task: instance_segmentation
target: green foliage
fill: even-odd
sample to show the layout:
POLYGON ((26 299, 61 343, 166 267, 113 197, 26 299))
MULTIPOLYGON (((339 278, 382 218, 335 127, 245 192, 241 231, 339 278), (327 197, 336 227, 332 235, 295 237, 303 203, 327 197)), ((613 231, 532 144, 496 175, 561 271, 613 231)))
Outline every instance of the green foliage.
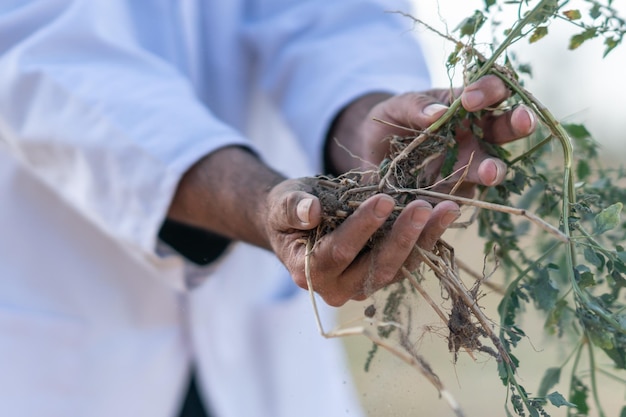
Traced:
POLYGON ((541 382, 538 392, 538 396, 545 396, 549 390, 553 388, 557 384, 558 384, 560 379, 561 373, 561 368, 556 367, 547 369, 541 382))
POLYGON ((569 48, 573 50, 579 47, 587 41, 599 37, 604 38, 604 42, 605 48, 603 56, 605 56, 621 43, 626 32, 626 21, 620 17, 612 6, 611 0, 605 3, 594 0, 586 0, 590 7, 586 12, 578 9, 564 11, 563 16, 575 24, 580 28, 580 32, 572 36, 570 40, 569 48))
POLYGON ((455 30, 460 32, 460 37, 467 36, 472 36, 482 27, 486 20, 484 15, 480 10, 476 10, 473 15, 463 20, 458 26, 455 30))
POLYGON ((525 285, 530 295, 538 309, 546 311, 551 311, 557 303, 558 290, 550 278, 549 272, 548 268, 539 268, 541 269, 536 269, 534 277, 528 279, 525 285))
MULTIPOLYGON (((463 20, 456 30, 460 37, 467 37, 470 47, 459 42, 448 60, 448 68, 462 66, 468 81, 488 72, 497 75, 507 83, 514 94, 507 104, 513 106, 522 103, 534 110, 542 124, 535 135, 529 138, 524 149, 514 145, 505 152, 487 146, 487 150, 509 162, 509 175, 501 185, 483 190, 484 199, 493 203, 530 210, 557 227, 569 238, 568 244, 555 243, 554 236, 548 233, 534 239, 535 253, 522 243, 532 228, 528 222, 506 212, 481 210, 477 218, 479 234, 484 238, 484 252, 495 254, 507 276, 512 277, 498 306, 500 342, 511 356, 525 335, 522 317, 530 308, 545 313, 545 333, 576 345, 577 359, 568 367, 563 366, 547 368, 535 397, 531 397, 516 379, 518 359, 511 365, 498 363, 499 378, 510 391, 510 409, 506 409, 507 414, 547 416, 544 406, 567 407, 577 416, 589 416, 591 398, 597 414, 604 417, 595 378, 599 365, 594 361, 584 373, 579 366, 579 356, 585 349, 594 357, 594 346, 615 369, 626 369, 626 308, 622 289, 626 287, 626 254, 623 243, 626 239, 626 226, 621 217, 626 191, 620 181, 626 172, 623 168, 605 168, 599 157, 598 146, 585 126, 577 123, 561 124, 522 85, 522 77, 533 72, 528 64, 517 64, 509 47, 522 38, 533 44, 548 36, 551 21, 558 20, 567 22, 577 28, 567 47, 573 50, 594 39, 603 39, 604 56, 621 43, 626 29, 626 22, 617 14, 610 1, 582 0, 584 7, 564 9, 570 3, 564 0, 512 1, 485 0, 483 9, 463 20), (497 20, 496 13, 508 6, 518 8, 519 21, 504 31, 505 40, 492 46, 493 56, 486 58, 472 48, 471 40, 488 20, 497 20), (554 390, 566 369, 570 372, 568 398, 554 390), (559 143, 563 149, 563 161, 559 163, 547 143, 559 143), (497 64, 497 54, 505 55, 505 67, 497 64)), ((471 121, 480 116, 464 113, 461 109, 455 116, 471 121)))
POLYGON ((603 210, 595 216, 595 233, 600 234, 604 233, 617 227, 620 223, 620 215, 623 205, 620 201, 610 206, 603 210))
POLYGON ((569 402, 573 404, 576 408, 579 415, 586 416, 588 415, 589 411, 588 399, 589 395, 589 389, 578 377, 574 376, 572 379, 569 398, 569 402))
POLYGON ((546 399, 550 401, 554 406, 559 407, 563 406, 572 407, 576 407, 576 405, 565 400, 565 399, 561 394, 557 392, 554 392, 546 396, 546 399))
POLYGON ((581 19, 582 15, 580 11, 576 9, 574 10, 569 10, 563 11, 563 15, 570 20, 577 20, 581 19))
MULTIPOLYGON (((524 85, 524 77, 532 74, 531 65, 518 61, 511 47, 523 38, 534 45, 549 35, 555 19, 574 26, 576 32, 569 40, 569 49, 576 49, 595 39, 603 39, 604 56, 620 44, 626 31, 626 23, 613 8, 611 1, 581 0, 574 9, 568 0, 484 0, 484 9, 475 11, 458 25, 452 34, 442 35, 454 44, 446 63, 449 73, 462 73, 468 84, 487 74, 498 76, 511 90, 511 97, 495 111, 504 111, 523 104, 533 112, 540 123, 536 131, 521 146, 519 142, 497 147, 484 138, 481 112, 466 112, 456 98, 444 115, 428 131, 449 142, 440 174, 443 178, 451 174, 458 157, 458 147, 454 139, 458 128, 469 128, 487 152, 505 161, 508 166, 507 178, 498 186, 479 189, 481 202, 500 209, 481 208, 475 217, 486 256, 495 258, 505 280, 493 328, 475 326, 476 312, 454 327, 448 320, 449 342, 454 339, 453 329, 480 329, 481 335, 464 339, 463 346, 498 358, 498 375, 508 392, 505 415, 546 417, 549 411, 563 412, 572 417, 595 415, 605 417, 597 376, 602 372, 626 370, 626 286, 626 225, 621 215, 626 197, 626 190, 621 179, 626 177, 626 168, 605 168, 591 133, 582 123, 561 124, 524 85), (524 314, 530 310, 543 315, 545 334, 569 354, 563 363, 547 367, 535 396, 521 384, 518 374, 524 367, 515 353, 526 336, 524 314), (516 9, 518 20, 500 34, 498 24, 491 25, 494 40, 491 45, 474 45, 476 34, 498 20, 498 13, 508 7, 516 9), (479 336, 490 339, 494 348, 476 342, 479 336), (587 363, 580 358, 588 354, 587 363)), ((383 323, 401 323, 402 299, 409 291, 401 284, 389 290, 380 318, 383 323)), ((413 348, 407 339, 409 331, 390 325, 378 327, 378 336, 384 340, 395 334, 408 351, 413 348)), ((386 175, 394 161, 382 162, 381 172, 386 175)), ((367 356, 367 369, 378 347, 374 346, 367 356)), ((448 302, 454 298, 451 293, 441 290, 448 302)), ((457 353, 459 345, 453 342, 451 350, 457 353)))
POLYGON ((534 43, 538 41, 544 37, 548 34, 548 27, 546 26, 539 26, 534 29, 534 30, 532 34, 529 38, 529 43, 534 43))
POLYGON ((454 166, 457 160, 458 156, 459 148, 458 144, 455 140, 452 145, 446 153, 443 164, 441 169, 441 173, 443 177, 447 177, 453 172, 454 166))

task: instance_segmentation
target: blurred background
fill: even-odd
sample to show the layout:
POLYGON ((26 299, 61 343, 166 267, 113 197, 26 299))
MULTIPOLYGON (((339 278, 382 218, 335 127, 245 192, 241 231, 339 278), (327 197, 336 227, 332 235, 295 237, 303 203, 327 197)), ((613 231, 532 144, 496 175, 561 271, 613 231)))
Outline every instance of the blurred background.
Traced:
MULTIPOLYGON (((577 30, 564 22, 550 25, 548 36, 533 45, 523 40, 513 47, 520 61, 532 65, 533 77, 526 81, 526 87, 562 121, 584 124, 601 145, 604 157, 610 164, 623 164, 626 158, 626 106, 623 102, 626 92, 626 45, 619 46, 603 59, 604 46, 601 39, 591 40, 573 52, 567 49, 569 38, 577 30)), ((368 373, 363 370, 371 343, 362 336, 344 338, 361 400, 370 416, 402 417, 407 416, 455 416, 447 404, 439 398, 436 391, 417 371, 386 352, 379 351, 368 373)), ((447 330, 429 307, 417 305, 420 322, 416 325, 423 333, 415 347, 429 363, 469 416, 504 416, 505 391, 497 375, 495 360, 486 355, 478 355, 474 361, 465 354, 460 354, 457 364, 448 349, 446 336, 447 330)), ((547 341, 542 331, 544 318, 530 314, 522 324, 529 335, 515 352, 522 361, 520 381, 528 390, 536 390, 547 367, 561 364, 570 351, 547 341)), ((484 0, 447 1, 413 0, 415 8, 410 13, 443 32, 452 32, 463 19, 484 6, 484 0)), ((416 25, 414 32, 422 41, 435 87, 446 87, 451 84, 444 64, 452 49, 449 42, 416 25)), ((456 248, 456 255, 479 272, 483 269, 482 243, 476 244, 476 230, 450 230, 445 237, 456 248)), ((617 416, 626 402, 624 387, 607 378, 601 378, 602 396, 608 399, 604 405, 608 416, 617 416)), ((351 303, 341 310, 341 321, 346 324, 360 317, 371 302, 351 303)), ((481 302, 488 317, 497 317, 496 307, 499 297, 488 292, 481 302)), ((626 17, 626 3, 614 0, 613 5, 626 17)), ((478 37, 479 42, 491 42, 489 28, 482 38, 478 37)), ((565 416, 565 410, 551 408, 551 415, 565 416)), ((562 384, 556 388, 567 397, 567 386, 562 384)), ((436 283, 428 292, 439 294, 436 283)), ((582 3, 571 1, 571 9, 582 3)), ((461 79, 456 77, 454 84, 460 86, 461 79)), ((504 31, 504 24, 497 33, 504 31)))

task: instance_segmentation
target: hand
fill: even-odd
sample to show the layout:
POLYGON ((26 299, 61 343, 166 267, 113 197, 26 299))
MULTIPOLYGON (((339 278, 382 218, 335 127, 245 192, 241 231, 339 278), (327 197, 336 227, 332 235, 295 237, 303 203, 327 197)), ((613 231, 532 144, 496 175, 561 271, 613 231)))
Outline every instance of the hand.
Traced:
MULTIPOLYGON (((377 195, 367 200, 336 230, 320 239, 311 255, 310 271, 314 288, 329 305, 341 305, 350 299, 362 300, 377 290, 399 279, 398 271, 410 258, 414 244, 429 250, 460 213, 459 207, 451 201, 440 202, 434 208, 427 202, 418 200, 407 205, 380 246, 382 250, 361 252, 369 238, 384 222, 393 208, 393 199, 385 195, 377 195)), ((363 161, 378 165, 388 152, 388 143, 381 140, 392 134, 406 135, 407 131, 376 122, 374 117, 397 125, 424 129, 434 122, 447 110, 449 90, 434 90, 424 93, 410 93, 398 96, 379 94, 368 95, 347 108, 336 121, 331 137, 335 137, 354 154, 363 160, 356 159, 333 141, 328 142, 327 154, 330 165, 336 172, 344 172, 357 167, 363 161)), ((306 249, 300 240, 308 234, 304 231, 317 227, 321 218, 321 208, 319 200, 311 195, 308 187, 291 189, 296 184, 287 182, 280 185, 271 193, 278 203, 271 224, 278 232, 272 242, 274 250, 288 268, 297 284, 306 289, 304 262, 306 249)), ((473 155, 464 184, 458 192, 467 195, 473 193, 476 184, 491 186, 501 183, 506 174, 506 166, 503 161, 488 155, 471 132, 470 125, 457 130, 459 153, 455 169, 466 165, 473 155)), ((479 121, 485 140, 498 145, 529 135, 534 129, 537 122, 528 108, 521 106, 497 116, 489 112, 479 121)), ((498 104, 508 97, 509 91, 496 76, 486 76, 460 92, 463 106, 467 111, 478 111, 498 104)), ((432 165, 438 172, 443 159, 432 165)))
MULTIPOLYGON (((383 224, 394 208, 395 202, 390 196, 378 194, 367 200, 335 230, 319 239, 311 256, 310 273, 314 290, 331 306, 339 306, 351 299, 361 300, 378 290, 399 279, 398 271, 409 257, 415 245, 431 249, 447 227, 460 215, 458 206, 450 201, 442 202, 433 208, 426 201, 418 200, 407 205, 395 221, 391 232, 386 235, 380 246, 381 250, 361 251, 371 236, 383 224)), ((313 179, 286 180, 273 188, 268 197, 267 233, 272 249, 287 268, 295 282, 302 288, 307 288, 305 269, 306 246, 303 242, 309 232, 320 223, 322 210, 319 200, 311 194, 313 179)))
MULTIPOLYGON (((335 124, 331 137, 336 138, 340 143, 367 163, 378 165, 388 152, 388 142, 381 140, 391 135, 407 135, 407 131, 374 121, 378 119, 402 126, 424 129, 432 124, 446 111, 450 94, 450 90, 433 90, 422 93, 409 93, 397 96, 374 94, 362 98, 346 109, 335 124)), ((458 130, 456 139, 459 145, 459 154, 454 170, 467 165, 473 153, 473 158, 462 191, 465 195, 473 193, 475 184, 491 186, 499 184, 506 176, 506 166, 503 161, 487 154, 467 126, 458 130)), ((483 131, 485 140, 495 144, 503 144, 528 135, 535 129, 536 121, 532 112, 524 106, 520 106, 497 116, 488 111, 478 124, 483 131)), ((501 80, 494 76, 486 76, 462 90, 456 90, 453 94, 461 94, 463 108, 469 111, 478 111, 497 105, 509 96, 509 91, 501 80)), ((370 168, 361 163, 336 144, 334 140, 330 140, 327 148, 329 160, 339 173, 355 168, 370 168)), ((431 164, 430 169, 438 172, 444 159, 439 159, 438 163, 431 164)))

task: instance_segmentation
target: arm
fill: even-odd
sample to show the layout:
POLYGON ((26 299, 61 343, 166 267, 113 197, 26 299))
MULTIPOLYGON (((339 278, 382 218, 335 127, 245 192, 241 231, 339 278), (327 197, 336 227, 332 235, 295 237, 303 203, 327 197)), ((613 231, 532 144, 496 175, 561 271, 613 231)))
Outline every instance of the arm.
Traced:
MULTIPOLYGON (((249 142, 233 129, 221 122, 198 101, 186 77, 171 64, 142 48, 128 22, 128 16, 118 16, 113 2, 89 0, 65 1, 33 1, 16 2, 15 9, 2 9, 0 24, 0 139, 23 165, 65 201, 77 215, 86 217, 105 233, 125 245, 149 254, 154 253, 158 232, 180 179, 190 166, 203 156, 226 146, 249 146, 249 142)), ((160 30, 169 30, 166 24, 160 30)))
MULTIPOLYGON (((169 213, 172 217, 218 232, 234 239, 239 239, 273 250, 289 270, 297 284, 306 289, 304 271, 305 247, 300 240, 321 221, 321 204, 310 192, 313 179, 286 180, 267 167, 254 155, 240 148, 226 148, 216 152, 195 165, 182 179, 169 213)), ((448 200, 433 207, 425 201, 414 201, 404 209, 384 243, 385 250, 360 254, 371 235, 387 220, 395 203, 391 197, 382 194, 370 198, 334 232, 321 239, 313 255, 312 268, 315 290, 331 305, 341 305, 350 299, 362 299, 397 279, 397 272, 407 259, 416 243, 425 248, 432 247, 447 228, 459 215, 459 207, 448 200), (372 264, 377 266, 376 280, 366 287, 364 283, 372 264)), ((381 157, 368 142, 379 143, 385 132, 376 131, 371 118, 373 114, 388 117, 399 123, 431 124, 445 109, 434 92, 393 97, 385 94, 371 94, 357 100, 338 115, 329 138, 335 135, 346 140, 346 144, 374 160, 381 157), (434 104, 436 112, 427 108, 434 104), (415 114, 424 116, 406 118, 415 114)), ((505 142, 530 133, 535 126, 523 109, 488 122, 494 142, 505 142)), ((475 110, 505 99, 508 92, 500 82, 492 77, 467 88, 466 92, 478 90, 487 97, 477 107, 465 106, 475 110)), ((500 161, 485 155, 469 181, 494 184, 502 180, 505 172, 498 172, 500 161)), ((357 163, 341 148, 328 143, 328 161, 337 170, 353 168, 357 163)), ((477 142, 471 138, 459 138, 468 143, 468 149, 477 150, 477 142)))
POLYGON ((247 149, 239 147, 225 147, 208 155, 191 167, 181 179, 168 212, 170 218, 212 231, 231 239, 244 241, 268 249, 272 249, 267 229, 268 207, 268 194, 274 186, 285 180, 283 176, 272 170, 247 149))

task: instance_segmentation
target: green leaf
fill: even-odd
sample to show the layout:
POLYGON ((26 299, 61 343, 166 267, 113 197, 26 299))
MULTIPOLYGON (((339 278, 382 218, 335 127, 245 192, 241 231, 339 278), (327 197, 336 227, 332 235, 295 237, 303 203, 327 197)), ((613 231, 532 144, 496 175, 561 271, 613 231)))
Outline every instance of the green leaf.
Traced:
MULTIPOLYGON (((584 248, 584 256, 587 261, 594 266, 599 269, 603 268, 605 260, 601 253, 595 251, 589 247, 584 248)), ((595 286, 595 282, 590 284, 595 286)), ((593 281, 593 274, 592 279, 593 281)))
POLYGON ((465 19, 454 29, 460 31, 460 36, 470 36, 475 34, 482 26, 486 20, 484 15, 480 10, 476 10, 472 16, 465 19))
POLYGON ((558 407, 564 406, 571 407, 576 407, 576 405, 572 403, 567 401, 561 394, 557 392, 554 392, 545 397, 555 406, 558 407))
POLYGON ((545 311, 549 311, 553 309, 556 303, 558 292, 550 278, 548 270, 544 268, 539 270, 536 278, 529 283, 529 291, 538 308, 545 311))
POLYGON ((615 48, 621 43, 621 38, 619 38, 607 37, 604 42, 604 44, 606 47, 603 54, 603 58, 604 58, 615 48))
POLYGON ((560 337, 563 333, 564 329, 566 325, 566 308, 568 304, 566 300, 561 299, 556 303, 555 307, 549 314, 544 325, 544 327, 549 334, 556 334, 560 337))
POLYGON ((540 8, 535 11, 535 15, 530 19, 530 23, 538 25, 543 23, 547 20, 554 15, 558 8, 558 0, 549 0, 540 8))
POLYGON ((499 361, 497 367, 499 376, 504 386, 508 386, 509 382, 509 376, 507 368, 504 362, 505 361, 499 361))
POLYGON ((620 224, 620 214, 623 207, 623 203, 619 202, 606 208, 596 215, 595 220, 595 233, 601 234, 605 232, 614 228, 620 224))
POLYGON ((496 4, 496 0, 484 0, 485 4, 485 10, 487 10, 492 6, 496 4))
POLYGON ((569 401, 574 404, 577 409, 580 415, 588 415, 589 407, 587 403, 588 395, 588 388, 584 385, 580 379, 573 377, 572 380, 572 389, 569 396, 569 401))
POLYGON ((605 353, 611 358, 618 369, 626 369, 626 353, 624 348, 615 347, 611 349, 604 349, 605 353))
POLYGON ((458 142, 455 141, 452 147, 446 152, 444 160, 442 165, 441 172, 442 177, 447 177, 453 172, 454 166, 456 163, 458 158, 459 148, 458 142))
MULTIPOLYGON (((532 406, 528 408, 529 413, 530 417, 540 417, 539 412, 534 406, 532 406)), ((523 415, 522 413, 521 415, 523 415)))
POLYGON ((531 77, 532 77, 532 68, 530 64, 519 64, 517 70, 519 73, 526 74, 531 77))
POLYGON ((580 159, 577 164, 577 169, 576 174, 578 179, 581 180, 588 178, 591 173, 591 169, 589 163, 584 159, 580 159))
POLYGON ((584 288, 596 285, 596 281, 595 281, 593 273, 587 267, 583 265, 578 265, 574 271, 577 283, 578 283, 579 287, 584 288))
POLYGON ((548 391, 552 388, 559 382, 561 373, 561 368, 555 367, 546 370, 541 382, 537 395, 542 397, 546 395, 548 391))
POLYGON ((548 28, 545 26, 540 26, 536 27, 529 39, 529 43, 534 43, 538 41, 544 37, 548 34, 548 28))
POLYGON ((564 124, 563 126, 566 130, 568 134, 574 138, 579 139, 591 138, 591 133, 587 130, 585 126, 581 124, 575 124, 564 124))
POLYGON ((461 60, 460 53, 461 53, 463 49, 463 45, 459 43, 460 44, 457 44, 454 51, 449 54, 447 61, 447 67, 452 68, 454 68, 459 61, 461 60))
POLYGON ((594 327, 588 326, 586 328, 589 337, 594 344, 602 349, 607 353, 611 352, 615 350, 614 337, 606 329, 593 326, 594 327))
POLYGON ((596 19, 601 16, 601 12, 599 3, 594 3, 592 8, 590 10, 590 17, 593 17, 591 18, 596 19))
POLYGON ((563 15, 570 20, 577 20, 581 19, 582 16, 580 11, 578 9, 575 9, 571 10, 567 10, 563 12, 563 15))
POLYGON ((616 255, 621 261, 626 263, 626 252, 623 247, 618 245, 617 247, 616 245, 616 255))
POLYGON ((584 42, 593 38, 597 36, 597 32, 596 28, 589 28, 580 33, 572 36, 570 40, 569 47, 570 50, 574 50, 581 46, 584 42))
POLYGON ((623 407, 620 413, 620 417, 626 417, 626 406, 624 407, 623 407))

